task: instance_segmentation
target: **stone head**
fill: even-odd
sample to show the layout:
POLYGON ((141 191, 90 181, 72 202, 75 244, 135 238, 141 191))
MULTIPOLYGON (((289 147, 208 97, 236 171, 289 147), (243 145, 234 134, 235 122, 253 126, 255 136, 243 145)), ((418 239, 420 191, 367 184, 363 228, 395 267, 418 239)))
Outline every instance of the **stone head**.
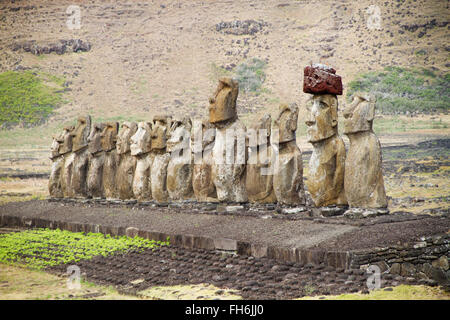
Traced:
POLYGON ((103 125, 105 125, 101 134, 101 139, 102 149, 105 151, 109 151, 117 148, 116 147, 117 137, 119 129, 119 123, 117 122, 108 122, 103 125))
POLYGON ((131 138, 131 146, 130 144, 131 155, 139 155, 144 154, 150 152, 151 148, 151 140, 152 122, 139 122, 137 130, 135 134, 131 138))
POLYGON ((296 134, 298 118, 298 106, 295 104, 289 105, 284 104, 279 106, 279 114, 277 118, 274 123, 274 128, 279 130, 278 131, 279 138, 278 142, 280 143, 292 141, 296 139, 296 134))
POLYGON ((137 129, 137 123, 133 122, 126 121, 122 123, 117 139, 116 147, 118 155, 119 154, 124 154, 128 152, 130 152, 130 138, 136 133, 137 129))
POLYGON ((72 151, 73 141, 73 132, 75 128, 74 126, 68 126, 64 127, 63 132, 58 138, 59 148, 59 152, 60 154, 64 154, 72 151))
POLYGON ((190 144, 190 137, 192 126, 192 122, 190 118, 186 117, 182 119, 173 120, 169 132, 169 138, 167 141, 167 151, 170 152, 181 149, 185 149, 189 148, 190 144))
POLYGON ((213 97, 209 99, 210 106, 209 107, 209 121, 212 123, 216 123, 236 118, 237 117, 236 104, 237 99, 239 91, 239 83, 235 80, 228 78, 224 77, 224 78, 219 79, 219 83, 213 97))
POLYGON ((153 117, 153 121, 151 137, 151 150, 162 150, 166 148, 168 135, 171 123, 171 117, 163 115, 157 115, 153 117))
POLYGON ((270 114, 266 114, 261 117, 258 122, 252 126, 247 130, 248 146, 251 147, 255 147, 259 145, 269 145, 270 143, 271 127, 272 123, 272 119, 270 114))
POLYGON ((90 133, 91 127, 91 117, 88 115, 84 116, 82 116, 78 117, 76 126, 72 134, 73 136, 73 144, 72 149, 73 151, 77 151, 87 146, 88 145, 88 141, 87 140, 90 133))
POLYGON ((376 100, 374 96, 370 94, 358 93, 352 96, 352 102, 345 108, 344 113, 344 133, 348 134, 365 131, 372 131, 372 126, 375 113, 375 108, 376 100))
POLYGON ((338 101, 336 95, 328 94, 316 94, 306 103, 307 115, 307 119, 305 122, 307 126, 307 140, 312 143, 321 141, 337 134, 338 124, 338 101))
POLYGON ((91 154, 95 154, 99 152, 103 151, 101 140, 101 136, 104 129, 105 125, 104 123, 94 123, 91 130, 90 134, 88 137, 88 149, 91 154))

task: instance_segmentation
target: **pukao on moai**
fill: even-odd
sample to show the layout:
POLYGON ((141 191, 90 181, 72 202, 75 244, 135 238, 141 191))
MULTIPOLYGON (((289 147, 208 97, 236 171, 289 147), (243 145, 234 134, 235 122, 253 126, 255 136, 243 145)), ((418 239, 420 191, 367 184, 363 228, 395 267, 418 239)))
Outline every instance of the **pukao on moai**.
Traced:
POLYGON ((275 203, 277 200, 273 186, 273 171, 272 150, 270 142, 271 130, 271 125, 272 119, 270 115, 266 114, 253 126, 247 130, 248 148, 248 155, 246 171, 246 188, 249 201, 253 203, 275 203))
POLYGON ((101 143, 104 154, 104 160, 102 174, 102 188, 104 195, 105 199, 114 199, 118 198, 118 195, 116 185, 116 178, 118 162, 118 159, 116 147, 117 137, 119 129, 119 122, 107 122, 101 134, 101 143))
POLYGON ((246 128, 238 118, 236 107, 236 103, 239 91, 239 86, 238 82, 230 78, 221 78, 215 92, 214 97, 210 98, 209 115, 209 121, 213 124, 216 129, 215 143, 213 149, 212 179, 216 189, 218 201, 231 202, 247 202, 248 200, 245 184, 246 158, 246 128))
POLYGON ((337 95, 342 95, 342 84, 341 77, 335 74, 335 70, 329 67, 319 64, 305 67, 303 90, 304 92, 313 94, 312 98, 307 102, 307 118, 305 122, 307 126, 307 140, 313 145, 313 152, 310 159, 309 166, 309 175, 306 184, 313 200, 315 205, 319 207, 331 205, 347 205, 344 189, 344 172, 346 152, 344 143, 342 139, 338 134, 338 102, 337 95))
POLYGON ((137 124, 133 122, 125 121, 122 125, 118 135, 116 146, 118 157, 118 164, 116 176, 116 185, 118 197, 122 200, 134 199, 133 188, 133 181, 136 164, 136 158, 131 155, 130 144, 130 140, 137 130, 137 124))
POLYGON ((199 126, 195 126, 195 123, 192 131, 191 142, 193 157, 193 172, 192 183, 194 195, 197 201, 202 202, 213 202, 217 201, 217 195, 215 186, 212 179, 213 149, 215 141, 215 135, 216 131, 213 125, 209 121, 208 119, 204 119, 199 126))
POLYGON ((347 106, 344 111, 344 132, 348 137, 350 141, 350 145, 345 164, 345 174, 344 183, 346 196, 350 207, 371 208, 383 208, 387 207, 387 202, 382 171, 382 156, 380 142, 372 129, 372 125, 375 113, 375 107, 376 101, 373 95, 362 93, 358 93, 353 96, 352 103, 347 106))
POLYGON ((281 104, 278 117, 274 123, 274 134, 273 138, 274 150, 274 162, 273 185, 278 203, 289 205, 300 205, 305 204, 305 199, 303 183, 303 169, 302 154, 296 142, 296 135, 298 116, 298 106, 294 104, 290 106, 281 104))
POLYGON ((59 151, 63 156, 63 164, 61 176, 61 186, 63 197, 67 198, 72 196, 71 180, 72 176, 73 167, 74 159, 74 153, 72 152, 73 140, 73 136, 72 134, 75 128, 74 126, 66 126, 60 138, 61 138, 60 142, 59 151))
POLYGON ((152 198, 151 194, 150 175, 153 158, 151 151, 151 134, 152 126, 151 122, 139 122, 137 131, 131 138, 131 155, 136 157, 136 168, 134 173, 133 186, 133 191, 135 198, 139 201, 148 201, 152 198))
POLYGON ((168 198, 167 183, 167 169, 170 158, 170 154, 166 151, 168 134, 171 122, 171 117, 161 115, 153 116, 153 123, 151 137, 151 151, 154 157, 151 170, 151 188, 152 198, 158 202, 166 202, 168 198))
POLYGON ((50 158, 52 162, 52 165, 49 180, 48 186, 49 192, 51 198, 64 198, 61 182, 64 163, 64 156, 61 151, 62 151, 62 146, 64 142, 64 133, 63 133, 56 137, 54 135, 51 147, 51 154, 50 158))
POLYGON ((75 128, 72 134, 73 140, 72 150, 74 157, 73 167, 70 187, 72 193, 72 197, 77 198, 83 198, 87 197, 87 174, 89 162, 88 139, 91 128, 91 118, 88 114, 87 116, 80 116, 77 121, 75 128))
POLYGON ((171 200, 182 200, 191 199, 193 196, 192 177, 193 173, 193 162, 190 143, 191 139, 190 135, 192 127, 192 123, 190 118, 184 118, 181 120, 173 120, 171 126, 167 143, 167 152, 170 153, 170 158, 167 169, 167 191, 171 200))
POLYGON ((89 197, 96 198, 103 198, 103 187, 102 178, 103 174, 104 154, 101 141, 101 135, 105 126, 103 123, 94 123, 92 127, 91 132, 88 138, 89 163, 89 167, 87 177, 87 193, 89 197))

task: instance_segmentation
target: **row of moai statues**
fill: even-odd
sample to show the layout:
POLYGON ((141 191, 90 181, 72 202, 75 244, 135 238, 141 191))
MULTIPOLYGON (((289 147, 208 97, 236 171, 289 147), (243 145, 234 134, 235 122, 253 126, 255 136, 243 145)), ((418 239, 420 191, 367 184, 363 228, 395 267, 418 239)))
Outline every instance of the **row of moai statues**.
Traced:
MULTIPOLYGON (((174 119, 169 116, 154 116, 153 121, 136 123, 125 121, 120 128, 117 122, 98 123, 92 124, 90 116, 79 117, 76 126, 66 126, 60 136, 54 137, 52 147, 52 169, 49 182, 50 196, 56 198, 98 198, 162 202, 194 199, 200 202, 277 203, 290 206, 305 205, 306 199, 303 177, 302 154, 296 142, 296 134, 299 109, 295 104, 280 106, 279 113, 272 126, 272 118, 268 113, 248 129, 239 119, 236 108, 239 86, 238 82, 230 78, 221 78, 214 94, 209 101, 209 118, 197 123, 188 118, 174 119)), ((342 94, 341 80, 334 70, 321 64, 305 67, 304 92, 314 94, 307 104, 308 115, 305 122, 308 127, 307 137, 313 148, 306 185, 316 207, 348 204, 352 207, 382 208, 387 206, 381 167, 381 151, 379 141, 372 131, 375 103, 373 96, 362 94, 355 95, 353 101, 344 111, 344 132, 350 139, 350 148, 347 155, 342 138, 337 135, 338 94, 342 94)))

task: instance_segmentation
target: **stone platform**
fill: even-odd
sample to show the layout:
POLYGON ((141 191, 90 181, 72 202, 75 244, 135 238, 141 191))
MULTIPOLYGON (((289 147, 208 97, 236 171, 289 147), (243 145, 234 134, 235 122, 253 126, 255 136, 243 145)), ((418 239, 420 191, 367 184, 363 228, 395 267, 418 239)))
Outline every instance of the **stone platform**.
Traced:
POLYGON ((295 208, 287 209, 272 205, 262 206, 189 203, 162 204, 112 201, 76 200, 64 199, 62 200, 39 200, 9 203, 0 207, 0 226, 19 226, 23 227, 56 228, 77 232, 97 232, 114 235, 140 236, 148 239, 165 240, 169 237, 172 245, 187 248, 230 251, 242 255, 270 258, 283 261, 305 264, 322 264, 338 268, 353 268, 383 260, 387 263, 401 262, 400 253, 404 257, 409 257, 408 262, 423 263, 435 256, 429 253, 438 250, 439 255, 448 255, 450 222, 449 217, 418 216, 401 212, 370 218, 352 220, 341 216, 324 217, 314 208, 295 208), (391 256, 392 250, 398 253, 398 257, 391 256))

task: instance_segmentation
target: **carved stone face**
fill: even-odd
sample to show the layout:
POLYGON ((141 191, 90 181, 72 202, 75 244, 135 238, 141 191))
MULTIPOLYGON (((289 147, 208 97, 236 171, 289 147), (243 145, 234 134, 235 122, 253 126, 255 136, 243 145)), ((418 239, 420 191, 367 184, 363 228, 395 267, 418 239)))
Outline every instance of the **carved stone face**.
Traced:
POLYGON ((107 122, 101 134, 101 139, 102 149, 105 151, 109 151, 115 149, 116 149, 116 144, 119 127, 119 123, 117 122, 107 122))
POLYGON ((352 103, 347 106, 344 111, 344 133, 346 134, 359 132, 364 131, 371 131, 374 117, 375 109, 375 97, 371 95, 365 94, 355 94, 353 97, 352 103))
POLYGON ((270 144, 271 126, 272 119, 270 114, 265 114, 256 124, 252 126, 247 130, 248 140, 248 145, 251 147, 255 147, 259 145, 270 144))
POLYGON ((236 106, 237 97, 239 92, 239 86, 238 82, 230 78, 220 78, 218 86, 215 92, 214 96, 209 99, 210 104, 209 109, 209 120, 211 123, 215 123, 231 119, 237 117, 236 106))
POLYGON ((167 138, 168 133, 170 124, 171 124, 171 119, 170 117, 160 116, 155 116, 153 119, 154 122, 152 127, 151 142, 151 149, 154 150, 162 150, 166 148, 167 138))
POLYGON ((103 151, 101 140, 101 137, 105 124, 101 123, 95 123, 92 127, 91 132, 88 138, 88 149, 91 154, 94 154, 103 151))
POLYGON ((280 109, 278 118, 274 121, 274 127, 279 130, 279 143, 288 142, 296 139, 296 135, 298 116, 298 105, 292 105, 290 106, 286 105, 282 105, 278 108, 280 109))
POLYGON ((63 132, 59 138, 61 138, 57 141, 59 142, 59 152, 60 154, 64 154, 72 151, 73 132, 75 128, 74 126, 68 126, 66 127, 65 127, 63 132))
POLYGON ((167 141, 167 151, 170 152, 181 149, 188 149, 190 145, 190 136, 192 125, 191 118, 185 118, 182 120, 173 120, 169 133, 169 138, 167 141))
POLYGON ((122 125, 120 131, 118 135, 116 146, 117 152, 119 154, 124 154, 130 151, 130 139, 135 133, 137 129, 137 125, 133 122, 125 121, 122 125))
POLYGON ((77 121, 77 124, 72 134, 73 136, 73 145, 72 149, 73 151, 77 151, 87 146, 89 144, 88 143, 87 139, 90 133, 91 125, 91 118, 88 114, 87 116, 80 116, 77 121))
POLYGON ((305 122, 308 127, 307 130, 307 140, 310 142, 318 142, 328 138, 336 134, 337 132, 337 113, 338 103, 336 95, 326 94, 321 94, 319 95, 313 95, 312 99, 308 101, 306 106, 307 110, 307 119, 305 122))
POLYGON ((131 138, 131 146, 130 144, 131 155, 138 155, 148 153, 151 149, 151 134, 152 126, 150 122, 138 122, 138 128, 135 134, 131 138))
POLYGON ((59 150, 62 143, 62 142, 59 141, 63 141, 62 138, 63 138, 61 133, 61 135, 57 137, 53 136, 53 138, 51 146, 51 158, 54 158, 59 156, 60 155, 60 151, 59 150))

